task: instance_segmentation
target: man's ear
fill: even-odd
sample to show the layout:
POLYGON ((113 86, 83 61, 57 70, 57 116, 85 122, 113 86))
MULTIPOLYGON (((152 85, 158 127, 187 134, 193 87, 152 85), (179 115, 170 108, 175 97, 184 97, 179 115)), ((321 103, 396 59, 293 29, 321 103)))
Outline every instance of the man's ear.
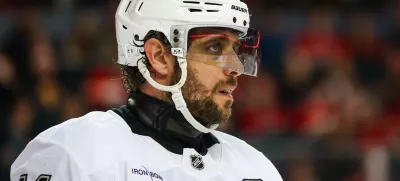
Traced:
POLYGON ((145 50, 148 61, 151 64, 153 73, 158 74, 164 77, 164 76, 168 76, 171 72, 170 64, 171 64, 168 59, 168 52, 163 45, 162 42, 157 39, 153 38, 152 38, 148 40, 147 40, 144 46, 144 50, 145 50))

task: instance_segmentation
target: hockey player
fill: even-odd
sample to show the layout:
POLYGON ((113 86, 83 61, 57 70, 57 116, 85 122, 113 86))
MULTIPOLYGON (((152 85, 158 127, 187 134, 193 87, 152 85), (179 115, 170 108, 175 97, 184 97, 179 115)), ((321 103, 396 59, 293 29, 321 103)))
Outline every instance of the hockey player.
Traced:
POLYGON ((237 0, 121 0, 116 15, 116 31, 118 46, 118 63, 122 66, 126 84, 131 94, 126 106, 104 112, 91 112, 82 117, 69 120, 45 131, 30 142, 11 167, 11 181, 18 181, 282 181, 281 176, 273 165, 263 154, 239 139, 215 130, 221 122, 227 121, 230 116, 233 99, 231 93, 236 88, 238 76, 242 74, 256 76, 260 57, 259 32, 250 28, 249 12, 246 4, 237 0))

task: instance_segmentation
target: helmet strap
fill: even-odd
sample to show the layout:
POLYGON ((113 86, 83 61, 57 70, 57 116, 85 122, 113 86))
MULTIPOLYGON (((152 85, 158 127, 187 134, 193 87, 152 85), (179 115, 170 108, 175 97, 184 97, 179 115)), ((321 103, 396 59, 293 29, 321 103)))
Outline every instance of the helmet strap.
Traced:
POLYGON ((172 99, 175 105, 176 109, 180 111, 185 118, 193 127, 199 131, 204 133, 208 133, 216 128, 220 125, 216 124, 215 124, 208 128, 204 126, 195 119, 188 109, 186 103, 184 99, 181 91, 181 87, 183 86, 186 81, 187 77, 187 60, 186 58, 178 57, 177 60, 182 73, 180 80, 177 84, 170 86, 168 86, 162 85, 153 80, 145 63, 144 60, 140 60, 137 62, 138 68, 141 73, 146 80, 154 87, 160 90, 173 93, 172 94, 172 99))

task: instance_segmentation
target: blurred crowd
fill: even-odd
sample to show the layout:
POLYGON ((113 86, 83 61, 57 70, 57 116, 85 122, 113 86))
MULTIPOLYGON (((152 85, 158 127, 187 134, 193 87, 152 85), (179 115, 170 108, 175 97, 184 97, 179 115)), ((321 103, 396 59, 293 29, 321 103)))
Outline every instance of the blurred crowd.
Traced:
MULTIPOLYGON (((252 26, 262 31, 262 66, 257 78, 240 76, 239 87, 234 93, 235 101, 232 120, 223 124, 219 129, 244 139, 265 154, 277 167, 286 181, 400 181, 400 2, 370 1, 305 1, 272 1, 248 0, 252 15, 252 26)), ((114 28, 114 13, 118 4, 117 0, 95 2, 87 0, 82 5, 73 4, 64 9, 56 5, 68 1, 39 1, 39 6, 32 0, 30 5, 22 6, 19 0, 0 4, 0 122, 0 180, 9 180, 9 167, 28 142, 39 133, 54 125, 94 110, 105 110, 125 104, 128 95, 123 86, 119 67, 115 65, 117 51, 114 28)))

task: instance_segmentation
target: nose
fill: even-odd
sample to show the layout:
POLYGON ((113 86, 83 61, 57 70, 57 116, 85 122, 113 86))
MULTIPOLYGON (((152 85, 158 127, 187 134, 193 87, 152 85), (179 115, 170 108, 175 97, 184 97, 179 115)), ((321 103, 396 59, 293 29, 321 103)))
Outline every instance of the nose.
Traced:
POLYGON ((230 69, 224 69, 224 73, 226 76, 233 77, 237 77, 241 75, 242 74, 238 71, 230 69))
POLYGON ((241 75, 242 74, 240 73, 244 71, 244 66, 241 62, 239 58, 234 51, 229 58, 228 64, 230 64, 226 67, 230 67, 225 69, 224 70, 224 74, 227 76, 232 77, 230 76, 237 77, 241 75))

